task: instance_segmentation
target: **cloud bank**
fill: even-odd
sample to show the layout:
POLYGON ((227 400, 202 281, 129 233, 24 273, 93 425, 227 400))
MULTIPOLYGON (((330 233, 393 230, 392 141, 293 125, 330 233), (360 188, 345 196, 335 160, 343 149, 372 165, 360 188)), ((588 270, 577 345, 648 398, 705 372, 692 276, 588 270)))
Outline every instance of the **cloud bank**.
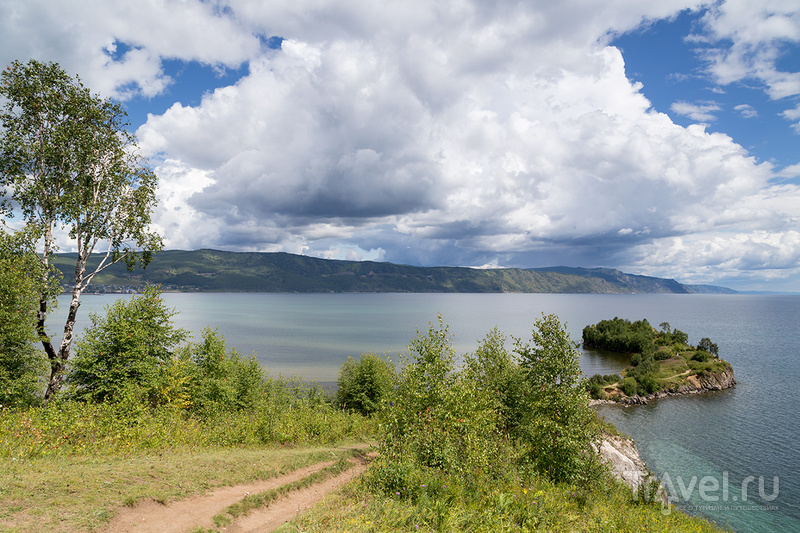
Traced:
MULTIPOLYGON (((237 83, 206 93, 198 106, 175 103, 163 114, 150 116, 136 133, 162 179, 161 202, 156 217, 169 248, 286 251, 328 257, 377 259, 422 265, 607 266, 694 282, 800 288, 799 188, 723 134, 707 132, 703 124, 681 127, 650 106, 641 86, 628 80, 621 51, 609 44, 613 36, 689 9, 701 9, 700 2, 611 0, 598 5, 579 2, 488 2, 464 0, 442 2, 296 1, 150 2, 146 7, 118 2, 64 2, 57 8, 34 1, 4 6, 6 59, 31 56, 57 60, 95 89, 118 98, 147 97, 166 92, 174 81, 164 69, 164 60, 194 61, 216 68, 248 67, 237 83), (279 49, 267 45, 282 38, 279 49)), ((800 94, 799 74, 777 69, 780 43, 798 40, 798 9, 751 9, 748 2, 728 1, 709 9, 702 20, 706 32, 692 36, 723 44, 703 58, 709 74, 720 84, 757 79, 772 99, 800 94)), ((679 103, 672 109, 700 123, 712 121, 718 106, 679 103)), ((797 108, 787 105, 784 118, 797 122, 797 108)), ((755 117, 757 111, 748 107, 738 110, 755 117)))

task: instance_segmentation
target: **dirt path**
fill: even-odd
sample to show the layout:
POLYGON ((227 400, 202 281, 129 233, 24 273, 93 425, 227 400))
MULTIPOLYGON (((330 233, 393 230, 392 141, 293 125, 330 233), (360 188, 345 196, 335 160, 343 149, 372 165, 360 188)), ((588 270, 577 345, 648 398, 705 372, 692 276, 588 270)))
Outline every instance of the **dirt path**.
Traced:
POLYGON ((309 487, 291 492, 266 507, 255 510, 228 526, 218 528, 213 524, 212 517, 248 495, 267 491, 298 480, 333 464, 333 462, 324 462, 296 470, 289 474, 251 484, 220 488, 207 494, 164 505, 154 501, 142 502, 134 506, 121 509, 103 531, 109 533, 183 533, 199 528, 216 529, 229 533, 259 533, 272 531, 293 518, 301 511, 318 503, 330 492, 359 476, 367 468, 368 458, 356 457, 351 460, 357 464, 338 476, 309 487))

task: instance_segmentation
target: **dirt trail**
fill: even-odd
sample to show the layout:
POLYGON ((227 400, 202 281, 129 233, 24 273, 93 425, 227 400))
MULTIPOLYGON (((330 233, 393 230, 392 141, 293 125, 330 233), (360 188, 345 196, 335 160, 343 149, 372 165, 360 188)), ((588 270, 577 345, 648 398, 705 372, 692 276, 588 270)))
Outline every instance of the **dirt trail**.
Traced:
POLYGON ((293 518, 301 511, 318 503, 329 493, 355 478, 365 471, 368 461, 364 456, 351 459, 357 464, 338 476, 309 487, 291 492, 267 506, 256 510, 225 527, 216 527, 212 521, 212 517, 248 495, 266 491, 299 480, 334 463, 330 462, 318 463, 282 476, 245 485, 219 488, 207 494, 164 505, 154 501, 141 502, 132 507, 122 508, 102 532, 111 533, 183 533, 199 528, 213 529, 230 533, 259 533, 272 531, 293 518))

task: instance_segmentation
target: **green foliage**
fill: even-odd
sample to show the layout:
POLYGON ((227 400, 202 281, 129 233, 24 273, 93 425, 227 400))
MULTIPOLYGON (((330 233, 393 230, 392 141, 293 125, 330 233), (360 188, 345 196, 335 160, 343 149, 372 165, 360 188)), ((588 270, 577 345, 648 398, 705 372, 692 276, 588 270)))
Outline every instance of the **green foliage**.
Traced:
POLYGON ((12 235, 0 229, 0 406, 27 406, 41 401, 42 377, 45 367, 44 355, 35 348, 38 337, 36 332, 40 294, 44 294, 49 301, 56 292, 53 281, 36 255, 29 233, 22 232, 12 235))
POLYGON ((637 395, 638 391, 638 387, 636 379, 632 377, 625 377, 622 381, 620 388, 627 396, 633 396, 637 395))
POLYGON ((185 331, 174 328, 171 320, 175 312, 166 308, 156 288, 150 287, 127 301, 121 299, 106 308, 106 316, 90 315, 91 324, 85 331, 83 339, 77 343, 76 355, 70 367, 68 378, 71 396, 78 399, 99 402, 119 399, 125 389, 133 387, 141 390, 152 403, 160 403, 161 393, 166 389, 174 389, 169 378, 173 376, 174 354, 178 344, 187 336, 185 331))
POLYGON ((589 406, 581 371, 578 361, 577 343, 572 342, 565 328, 555 315, 543 315, 534 325, 531 344, 516 340, 514 351, 520 356, 520 364, 524 370, 530 387, 529 419, 523 427, 523 440, 528 446, 527 458, 537 471, 558 482, 573 482, 585 480, 592 470, 595 456, 591 451, 590 445, 596 437, 593 428, 594 413, 589 406))
POLYGON ((607 398, 607 394, 602 388, 607 385, 612 385, 620 382, 622 378, 618 374, 610 375, 606 375, 594 374, 587 382, 587 391, 591 398, 604 400, 607 398))
POLYGON ((653 343, 655 335, 655 331, 645 318, 634 323, 627 319, 615 318, 611 320, 604 320, 594 325, 586 326, 583 331, 583 341, 586 345, 606 350, 633 354, 638 353, 651 353, 654 349, 653 343))
POLYGON ((714 357, 718 357, 719 353, 718 345, 715 343, 713 343, 709 338, 705 337, 701 339, 701 340, 697 347, 699 350, 703 350, 710 353, 714 355, 714 357))
POLYGON ((474 354, 465 356, 465 368, 468 378, 477 382, 483 393, 496 397, 499 401, 499 407, 500 426, 506 435, 510 435, 523 425, 523 421, 527 415, 527 398, 529 386, 525 374, 513 355, 506 348, 506 337, 496 326, 485 337, 479 345, 474 354))
POLYGON ((338 388, 334 397, 334 404, 341 408, 353 410, 364 415, 370 415, 379 410, 388 399, 395 381, 395 371, 393 365, 388 361, 370 352, 363 354, 358 361, 349 356, 341 368, 338 383, 338 388))
MULTIPOLYGON (((78 253, 73 267, 72 297, 61 343, 57 351, 48 337, 44 326, 47 296, 40 292, 41 312, 38 331, 52 368, 44 400, 50 400, 60 389, 64 370, 69 356, 80 295, 96 274, 112 263, 122 261, 131 268, 138 262, 143 265, 149 263, 151 252, 161 248, 161 238, 149 229, 151 213, 156 201, 157 178, 136 153, 134 136, 125 129, 125 113, 120 104, 94 96, 77 78, 73 79, 57 64, 30 60, 26 65, 15 60, 0 76, 0 89, 2 134, 0 138, 0 197, 9 196, 37 242, 42 243, 38 254, 46 270, 56 249, 54 229, 64 228, 78 253), (86 272, 87 261, 99 246, 108 248, 93 271, 86 272)), ((4 214, 13 215, 4 201, 4 214)))
POLYGON ((46 406, 11 410, 4 407, 0 409, 0 457, 6 460, 11 458, 24 459, 44 457, 98 456, 208 447, 293 446, 330 444, 347 440, 364 440, 376 432, 375 423, 360 415, 334 409, 328 404, 315 404, 288 394, 288 381, 273 379, 273 389, 281 393, 265 396, 253 411, 216 412, 204 417, 192 416, 185 410, 172 405, 151 406, 131 389, 124 391, 116 401, 101 403, 70 401, 63 396, 46 406))
POLYGON ((454 353, 447 327, 439 316, 438 327, 431 325, 426 335, 418 334, 409 346, 412 359, 404 365, 398 378, 398 386, 391 403, 382 414, 381 452, 389 461, 387 466, 390 470, 407 463, 423 469, 436 469, 449 473, 464 475, 478 471, 486 472, 498 468, 502 441, 499 437, 497 412, 498 402, 494 396, 486 394, 476 381, 454 370, 454 353))
POLYGON ((203 415, 219 410, 226 411, 251 410, 256 406, 262 392, 263 371, 255 356, 244 358, 234 349, 227 351, 224 337, 215 330, 206 327, 202 334, 202 340, 198 343, 192 343, 181 349, 179 359, 185 366, 187 378, 188 402, 193 412, 203 415))
POLYGON ((590 384, 597 384, 601 386, 614 384, 618 382, 622 379, 618 374, 608 375, 595 374, 588 380, 590 384))

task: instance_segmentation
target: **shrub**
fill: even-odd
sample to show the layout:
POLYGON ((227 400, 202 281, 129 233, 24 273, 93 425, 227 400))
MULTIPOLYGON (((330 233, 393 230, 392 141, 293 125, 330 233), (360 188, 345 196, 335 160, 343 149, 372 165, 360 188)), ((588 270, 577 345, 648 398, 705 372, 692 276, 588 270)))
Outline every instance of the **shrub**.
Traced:
POLYGON ((524 373, 512 354, 505 348, 506 336, 495 327, 486 336, 479 345, 474 354, 465 355, 465 365, 468 378, 476 381, 484 392, 490 396, 496 397, 499 402, 499 408, 500 426, 506 434, 510 435, 522 426, 527 411, 526 406, 528 386, 524 373))
POLYGON ((671 358, 673 355, 673 351, 671 350, 658 350, 657 352, 653 354, 653 358, 657 361, 664 361, 671 358))
POLYGON ((596 384, 601 386, 613 384, 618 382, 622 379, 618 374, 608 375, 595 374, 588 380, 590 384, 596 384))
POLYGON ((447 328, 439 316, 439 328, 431 325, 426 336, 419 333, 409 346, 410 354, 398 377, 397 389, 389 406, 383 411, 380 449, 389 466, 411 461, 419 469, 437 469, 447 474, 472 475, 477 471, 494 471, 505 462, 499 460, 503 444, 498 425, 498 399, 465 373, 458 373, 454 366, 454 353, 447 328))
POLYGON ((338 383, 338 388, 334 396, 334 404, 341 408, 353 410, 364 415, 370 415, 376 412, 389 397, 395 380, 395 373, 393 365, 388 361, 370 352, 363 354, 358 361, 349 356, 341 368, 338 383))
POLYGON ((625 395, 629 396, 633 396, 637 395, 638 388, 636 379, 631 377, 627 377, 621 382, 620 388, 625 395))
POLYGON ((572 342, 565 328, 555 315, 543 315, 534 324, 531 343, 516 340, 514 350, 518 354, 530 388, 529 419, 524 426, 523 440, 528 447, 527 458, 534 469, 557 482, 580 482, 591 471, 593 455, 589 448, 596 436, 592 422, 594 414, 589 405, 578 360, 577 344, 572 342))
POLYGON ((640 395, 651 394, 655 392, 659 389, 659 385, 657 380, 655 376, 651 373, 645 373, 647 374, 642 374, 635 377, 637 384, 637 390, 640 395))
POLYGON ((76 343, 76 354, 70 365, 67 381, 71 388, 70 395, 77 399, 101 402, 116 399, 125 388, 132 387, 142 389, 153 404, 163 400, 163 391, 173 388, 170 379, 173 375, 174 349, 187 336, 185 331, 174 327, 171 320, 175 312, 166 308, 160 296, 160 291, 153 287, 147 287, 142 293, 127 301, 121 299, 106 307, 105 317, 90 313, 91 325, 85 330, 84 338, 76 343))
POLYGON ((20 407, 35 404, 41 400, 42 378, 46 364, 44 354, 36 349, 37 311, 39 307, 39 293, 43 285, 43 268, 25 232, 11 235, 0 229, 0 406, 20 407))
POLYGON ((195 413, 207 414, 215 410, 234 411, 254 408, 263 391, 262 385, 264 377, 262 368, 254 356, 243 358, 235 349, 227 350, 224 337, 215 330, 206 327, 202 334, 202 340, 198 343, 191 343, 180 351, 180 359, 186 363, 190 380, 188 384, 192 409, 195 413))

